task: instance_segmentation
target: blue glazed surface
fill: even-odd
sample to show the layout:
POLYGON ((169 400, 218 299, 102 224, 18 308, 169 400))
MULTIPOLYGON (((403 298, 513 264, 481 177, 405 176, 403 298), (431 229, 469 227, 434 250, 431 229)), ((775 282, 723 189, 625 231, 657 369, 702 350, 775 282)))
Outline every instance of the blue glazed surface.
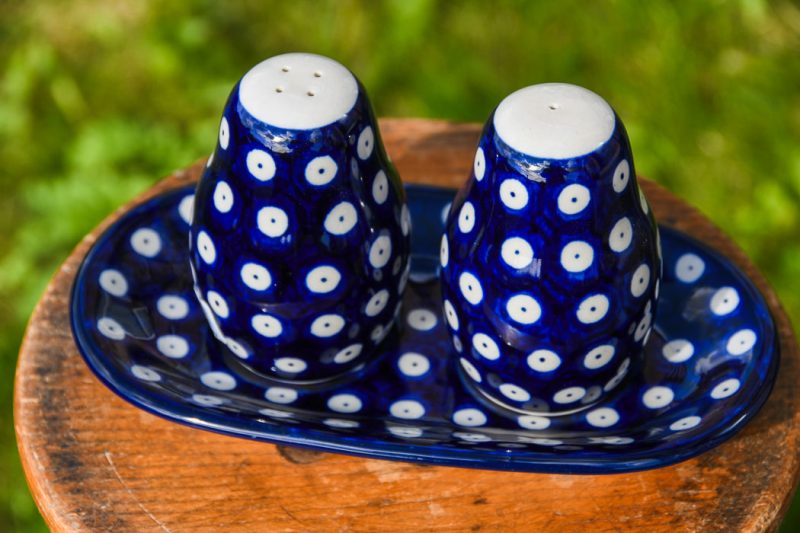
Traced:
POLYGON ((536 472, 605 473, 653 468, 677 462, 712 448, 738 431, 758 410, 770 392, 779 361, 774 326, 765 303, 751 283, 726 259, 677 231, 662 227, 664 267, 658 317, 645 350, 642 369, 595 407, 576 414, 550 417, 520 416, 475 398, 460 379, 442 311, 436 268, 439 234, 454 191, 412 186, 407 189, 414 227, 411 280, 403 301, 401 328, 387 337, 385 353, 348 379, 312 388, 297 388, 243 372, 239 360, 214 338, 194 298, 185 243, 188 226, 179 207, 190 202, 193 190, 184 187, 155 198, 126 214, 101 236, 80 269, 73 289, 72 324, 77 344, 87 363, 110 388, 133 404, 166 418, 195 427, 253 439, 371 457, 465 467, 536 472), (148 259, 130 250, 130 236, 143 227, 154 228, 164 245, 156 256, 148 259), (721 317, 709 311, 710 300, 724 286, 735 292, 739 301, 731 312, 721 317))
POLYGON ((596 150, 569 160, 538 159, 520 153, 507 146, 495 129, 493 116, 487 121, 477 150, 473 172, 457 196, 448 219, 442 245, 442 287, 448 319, 456 350, 463 353, 465 378, 473 381, 473 386, 501 404, 526 411, 547 414, 568 412, 594 405, 621 382, 626 372, 639 372, 642 348, 653 324, 661 266, 656 223, 637 184, 630 146, 625 129, 618 117, 611 137, 596 150))
POLYGON ((240 101, 239 83, 235 86, 224 109, 219 139, 213 156, 198 185, 191 233, 192 255, 198 298, 204 299, 204 312, 215 327, 214 333, 254 370, 279 378, 308 382, 328 378, 357 367, 374 355, 374 349, 391 329, 408 273, 410 221, 402 185, 381 144, 377 123, 363 88, 357 81, 358 95, 352 108, 340 120, 314 129, 296 130, 273 127, 254 118, 240 101))

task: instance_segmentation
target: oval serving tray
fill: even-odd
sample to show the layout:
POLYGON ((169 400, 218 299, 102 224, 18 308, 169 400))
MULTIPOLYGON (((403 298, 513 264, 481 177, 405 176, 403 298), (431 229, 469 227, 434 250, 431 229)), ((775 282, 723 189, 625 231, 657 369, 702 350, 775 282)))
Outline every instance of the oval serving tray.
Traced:
POLYGON ((82 264, 73 288, 70 317, 77 346, 90 368, 114 392, 140 408, 182 424, 240 437, 367 457, 476 468, 537 472, 606 473, 646 469, 672 464, 706 451, 734 435, 763 405, 774 383, 779 358, 775 328, 764 300, 752 284, 730 261, 696 240, 669 228, 661 226, 664 270, 655 325, 647 344, 642 368, 628 368, 629 376, 608 400, 579 413, 554 417, 519 416, 470 395, 457 368, 460 360, 474 357, 468 348, 456 355, 442 317, 437 273, 439 239, 454 191, 430 187, 406 186, 413 224, 411 281, 406 290, 398 327, 386 339, 384 352, 370 364, 343 379, 310 389, 296 388, 256 375, 214 338, 193 293, 187 246, 194 187, 184 187, 159 195, 132 209, 102 234, 82 264), (152 229, 158 241, 156 254, 139 255, 130 244, 131 234, 142 228, 152 229), (730 304, 711 310, 710 299, 723 288, 730 304))

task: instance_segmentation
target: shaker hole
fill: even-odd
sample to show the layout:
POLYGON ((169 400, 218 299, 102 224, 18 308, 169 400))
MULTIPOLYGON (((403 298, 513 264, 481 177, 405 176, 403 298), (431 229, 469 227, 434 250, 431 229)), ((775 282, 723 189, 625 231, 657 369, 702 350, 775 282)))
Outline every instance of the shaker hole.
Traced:
POLYGON ((314 73, 314 77, 318 78, 322 77, 322 73, 318 71, 317 71, 315 72, 314 73))
POLYGON ((560 108, 560 105, 557 103, 552 103, 548 106, 550 110, 556 110, 560 108))
POLYGON ((282 70, 282 72, 286 73, 290 71, 290 68, 288 66, 284 66, 281 70, 282 70))
POLYGON ((281 93, 283 92, 283 88, 281 87, 276 87, 275 90, 276 93, 281 93))
POLYGON ((310 98, 311 97, 315 96, 315 93, 312 91, 308 91, 307 94, 310 98))

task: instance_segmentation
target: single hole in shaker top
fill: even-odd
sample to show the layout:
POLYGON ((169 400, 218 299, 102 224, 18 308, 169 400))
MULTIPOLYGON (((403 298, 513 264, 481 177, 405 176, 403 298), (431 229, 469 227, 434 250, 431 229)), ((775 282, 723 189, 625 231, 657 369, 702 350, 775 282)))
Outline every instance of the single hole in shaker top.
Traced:
POLYGON ((307 94, 310 98, 311 97, 315 96, 315 93, 312 91, 308 91, 307 94))
POLYGON ((288 66, 284 66, 281 70, 285 73, 290 71, 290 68, 288 66))
POLYGON ((281 93, 283 92, 283 88, 279 87, 276 87, 275 90, 276 93, 281 93))
POLYGON ((322 77, 322 73, 320 71, 316 71, 315 73, 314 71, 314 77, 318 78, 322 77))
POLYGON ((560 108, 560 105, 557 103, 552 103, 548 106, 550 110, 556 110, 560 108))

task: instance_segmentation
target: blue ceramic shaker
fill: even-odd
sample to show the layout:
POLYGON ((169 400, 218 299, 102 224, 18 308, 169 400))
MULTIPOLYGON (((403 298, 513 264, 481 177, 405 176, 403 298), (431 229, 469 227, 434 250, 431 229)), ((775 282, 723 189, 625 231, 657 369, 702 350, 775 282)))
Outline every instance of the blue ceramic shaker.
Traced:
POLYGON ((657 225, 636 179, 630 145, 624 126, 611 107, 597 94, 575 85, 551 83, 526 87, 506 97, 487 121, 476 153, 472 174, 452 205, 441 244, 441 276, 445 317, 451 331, 463 379, 478 396, 518 412, 555 415, 583 409, 595 404, 619 384, 630 369, 635 369, 652 325, 661 267, 657 225))
POLYGON ((331 59, 312 54, 292 53, 269 58, 251 69, 232 90, 222 116, 217 145, 197 187, 190 242, 195 291, 217 338, 250 370, 264 376, 297 383, 327 380, 364 364, 392 328, 408 273, 410 217, 401 183, 382 146, 376 120, 362 85, 349 70, 331 59))

